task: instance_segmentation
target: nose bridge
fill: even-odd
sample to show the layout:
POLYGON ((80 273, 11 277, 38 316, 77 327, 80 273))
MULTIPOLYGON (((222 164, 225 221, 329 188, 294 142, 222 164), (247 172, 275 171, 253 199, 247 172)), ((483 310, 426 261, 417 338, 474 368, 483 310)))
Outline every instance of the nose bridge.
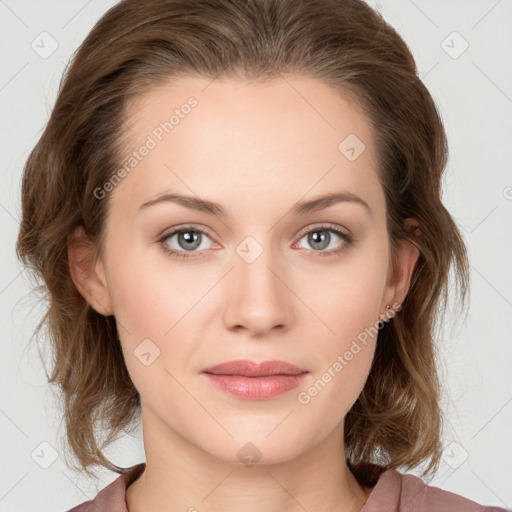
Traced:
POLYGON ((276 269, 282 266, 278 263, 279 255, 272 247, 271 237, 267 235, 259 235, 257 240, 254 236, 247 236, 236 248, 236 252, 237 256, 235 266, 235 273, 236 277, 239 281, 241 297, 245 296, 260 295, 265 295, 267 301, 273 298, 279 293, 282 286, 276 276, 276 269))

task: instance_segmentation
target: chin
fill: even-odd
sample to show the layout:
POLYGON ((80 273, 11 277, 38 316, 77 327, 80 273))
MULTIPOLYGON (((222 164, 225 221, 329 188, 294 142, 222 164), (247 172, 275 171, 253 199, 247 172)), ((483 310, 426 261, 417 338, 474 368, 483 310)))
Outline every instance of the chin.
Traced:
POLYGON ((219 440, 211 439, 207 446, 204 436, 202 440, 203 449, 218 459, 239 467, 247 467, 260 466, 283 463, 295 459, 304 452, 307 440, 304 436, 304 432, 290 431, 284 429, 280 431, 280 427, 276 427, 282 419, 275 422, 272 429, 261 430, 252 428, 247 428, 244 433, 231 431, 233 438, 219 440))

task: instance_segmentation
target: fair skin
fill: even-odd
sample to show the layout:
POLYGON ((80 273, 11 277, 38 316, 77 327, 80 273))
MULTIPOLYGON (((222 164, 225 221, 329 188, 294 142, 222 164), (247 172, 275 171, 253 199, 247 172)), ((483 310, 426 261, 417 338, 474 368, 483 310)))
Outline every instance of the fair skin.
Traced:
MULTIPOLYGON (((115 315, 127 369, 141 397, 146 470, 126 491, 129 512, 158 511, 244 512, 289 511, 355 512, 363 505, 372 489, 361 486, 345 464, 343 420, 363 388, 371 366, 377 336, 372 337, 343 369, 305 405, 297 396, 311 387, 365 329, 376 324, 388 305, 404 301, 419 251, 410 243, 400 243, 396 272, 391 272, 386 223, 385 195, 376 175, 377 157, 367 122, 355 104, 318 80, 289 75, 261 85, 231 79, 182 78, 140 96, 130 107, 129 124, 132 138, 128 153, 140 147, 151 132, 192 95, 199 103, 106 197, 110 204, 102 254, 96 258, 93 244, 76 231, 69 244, 70 268, 77 288, 101 315, 115 315), (243 400, 214 387, 201 372, 205 367, 236 359, 285 360, 309 371, 299 387, 267 400, 243 400), (207 214, 166 200, 141 209, 140 205, 165 193, 177 193, 220 203, 227 216, 207 214), (363 199, 371 210, 354 201, 339 202, 322 209, 297 215, 290 211, 296 203, 343 190, 363 199), (338 144, 353 132, 367 147, 353 162, 338 150, 338 144), (200 238, 200 245, 187 252, 187 241, 174 234, 160 244, 160 234, 185 225, 200 238), (148 338, 161 353, 149 366, 143 365, 133 351, 148 338), (248 235, 257 241, 263 252, 250 263, 236 250, 248 235), (237 454, 249 442, 262 454, 260 460, 248 467, 237 454), (351 234, 356 241, 351 245, 335 233, 320 227, 323 223, 351 234), (310 233, 330 234, 330 242, 319 248, 310 233), (165 253, 164 246, 193 256, 183 260, 165 253)), ((241 245, 253 255, 256 245, 241 245)))

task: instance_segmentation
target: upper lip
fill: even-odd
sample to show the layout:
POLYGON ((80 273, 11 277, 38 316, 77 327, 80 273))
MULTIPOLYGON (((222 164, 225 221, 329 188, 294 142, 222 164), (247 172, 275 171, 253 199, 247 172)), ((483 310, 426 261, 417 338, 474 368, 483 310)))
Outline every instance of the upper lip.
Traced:
POLYGON ((298 367, 290 363, 283 361, 264 361, 260 363, 248 360, 236 360, 227 362, 203 369, 202 372, 206 373, 226 375, 237 375, 251 377, 279 375, 299 375, 308 371, 298 367))

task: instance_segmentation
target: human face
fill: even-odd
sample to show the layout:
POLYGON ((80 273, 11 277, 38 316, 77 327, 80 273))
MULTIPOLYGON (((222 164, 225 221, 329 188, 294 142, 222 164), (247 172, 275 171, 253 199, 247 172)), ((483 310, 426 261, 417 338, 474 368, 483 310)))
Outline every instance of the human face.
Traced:
POLYGON ((354 102, 316 79, 289 75, 264 84, 249 84, 238 79, 181 78, 150 91, 131 104, 127 120, 131 130, 128 155, 151 139, 156 143, 108 196, 109 206, 101 264, 117 324, 127 368, 142 400, 143 413, 173 434, 224 461, 241 464, 239 450, 249 442, 264 464, 289 460, 314 447, 338 427, 363 388, 373 358, 376 336, 357 342, 365 329, 375 326, 387 303, 394 300, 388 273, 390 259, 384 194, 376 173, 377 158, 368 123, 354 102), (307 371, 295 388, 265 399, 249 399, 221 390, 202 370, 220 363, 240 359, 255 361, 282 360, 307 371), (154 201, 166 194, 181 194, 217 203, 224 209, 212 214, 166 200, 154 201), (294 212, 295 204, 333 193, 351 194, 360 200, 336 202, 325 208, 294 212), (176 108, 186 104, 191 96, 198 100, 168 133, 158 130, 176 108), (342 142, 352 133, 366 146, 347 153, 342 142), (172 230, 186 228, 189 238, 171 234, 172 230), (347 239, 328 229, 340 230, 347 239), (321 377, 330 370, 331 380, 321 377), (172 249, 185 258, 168 253, 172 249))

